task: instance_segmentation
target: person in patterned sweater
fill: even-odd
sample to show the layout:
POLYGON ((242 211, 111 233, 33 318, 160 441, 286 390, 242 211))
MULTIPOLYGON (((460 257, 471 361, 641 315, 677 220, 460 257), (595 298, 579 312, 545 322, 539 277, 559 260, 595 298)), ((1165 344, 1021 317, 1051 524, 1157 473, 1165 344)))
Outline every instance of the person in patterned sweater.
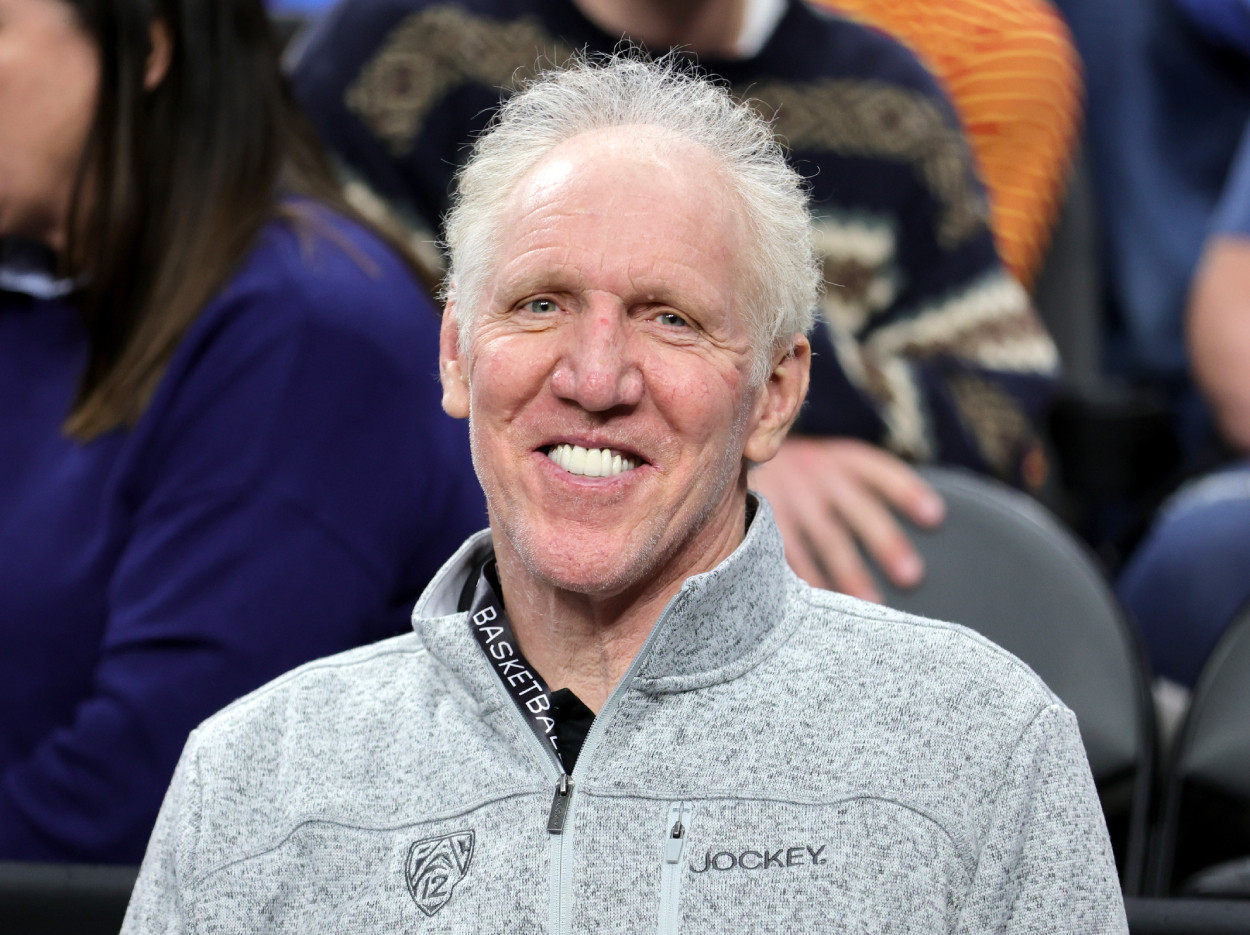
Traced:
POLYGON ((455 174, 499 103, 545 63, 561 64, 578 51, 609 53, 624 39, 659 53, 676 46, 771 117, 795 167, 809 181, 826 285, 814 347, 811 389, 794 437, 771 463, 753 473, 753 482, 774 504, 791 565, 809 582, 875 600, 878 593, 854 543, 860 542, 897 584, 917 584, 924 569, 889 507, 926 526, 940 522, 944 505, 907 462, 957 464, 1026 486, 1039 484, 1046 468, 1034 427, 1053 384, 1058 355, 1020 284, 1002 267, 988 221, 988 207, 957 118, 935 80, 906 48, 880 33, 794 0, 343 0, 291 51, 295 93, 328 147, 338 155, 354 203, 374 217, 405 228, 410 241, 433 265, 440 261, 435 245, 455 174))

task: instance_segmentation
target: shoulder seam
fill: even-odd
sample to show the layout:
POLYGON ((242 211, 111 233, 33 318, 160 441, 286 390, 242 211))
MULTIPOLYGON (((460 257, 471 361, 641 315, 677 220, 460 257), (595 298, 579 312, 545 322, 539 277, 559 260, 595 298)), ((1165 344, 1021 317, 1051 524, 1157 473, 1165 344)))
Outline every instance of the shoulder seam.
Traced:
POLYGON ((909 626, 913 628, 947 632, 954 636, 992 652, 1002 658, 1015 670, 1026 676, 1040 688, 1049 701, 1043 704, 1041 710, 1051 705, 1065 706, 1038 674, 1021 659, 978 632, 966 626, 953 622, 933 619, 882 606, 886 613, 879 617, 859 613, 840 607, 831 607, 815 596, 816 589, 809 588, 799 598, 810 607, 834 611, 852 619, 868 624, 909 626))
MULTIPOLYGON (((229 704, 204 721, 196 730, 212 724, 238 708, 248 706, 269 694, 306 675, 319 670, 342 669, 365 664, 389 655, 428 655, 428 650, 422 643, 411 647, 388 647, 383 644, 399 639, 416 636, 414 633, 404 633, 368 647, 360 647, 356 649, 375 649, 373 652, 361 653, 360 657, 347 660, 339 659, 345 653, 308 662, 278 677, 266 684, 229 704)), ((348 654, 358 650, 348 650, 348 654)))

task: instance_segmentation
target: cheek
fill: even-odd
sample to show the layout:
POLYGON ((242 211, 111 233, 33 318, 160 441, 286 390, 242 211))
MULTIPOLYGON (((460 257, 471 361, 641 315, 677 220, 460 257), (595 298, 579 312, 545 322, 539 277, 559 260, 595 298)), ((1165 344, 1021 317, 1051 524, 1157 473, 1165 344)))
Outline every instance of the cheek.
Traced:
POLYGON ((87 143, 97 105, 99 86, 99 66, 94 49, 78 49, 75 54, 67 56, 65 82, 58 92, 58 109, 48 127, 47 144, 49 161, 56 166, 68 183, 77 170, 87 143))
POLYGON ((472 362, 469 380, 471 415, 478 416, 485 413, 491 422, 511 422, 541 393, 551 367, 543 342, 535 341, 528 335, 507 335, 474 343, 470 357, 472 362))
POLYGON ((50 41, 42 48, 32 48, 24 58, 25 94, 31 134, 41 134, 47 141, 47 148, 71 149, 76 142, 80 148, 89 130, 98 92, 100 76, 99 56, 91 40, 73 29, 59 34, 55 42, 50 41))
POLYGON ((65 93, 65 111, 60 125, 58 141, 64 154, 75 162, 82 151, 91 128, 99 93, 99 64, 94 48, 80 49, 71 57, 69 87, 65 93))
POLYGON ((19 191, 10 191, 13 196, 56 201, 67 197, 87 139, 95 110, 99 81, 99 59, 93 44, 74 30, 43 42, 31 41, 17 49, 6 48, 0 56, 0 147, 6 167, 6 188, 21 186, 19 191))
POLYGON ((733 436, 739 418, 740 388, 746 382, 733 366, 717 366, 701 360, 692 367, 688 359, 682 365, 656 366, 648 373, 651 396, 673 432, 687 444, 700 445, 725 442, 733 436))

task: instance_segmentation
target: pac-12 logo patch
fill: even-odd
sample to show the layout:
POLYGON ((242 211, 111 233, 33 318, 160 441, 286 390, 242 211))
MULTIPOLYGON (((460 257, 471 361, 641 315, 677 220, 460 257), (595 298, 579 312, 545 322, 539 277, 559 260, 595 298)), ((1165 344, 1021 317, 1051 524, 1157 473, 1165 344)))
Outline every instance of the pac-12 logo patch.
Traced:
POLYGON ((427 917, 432 916, 450 901, 454 887, 462 880, 469 868, 473 853, 475 836, 473 829, 439 837, 417 841, 411 846, 406 861, 405 872, 409 891, 417 906, 427 917))

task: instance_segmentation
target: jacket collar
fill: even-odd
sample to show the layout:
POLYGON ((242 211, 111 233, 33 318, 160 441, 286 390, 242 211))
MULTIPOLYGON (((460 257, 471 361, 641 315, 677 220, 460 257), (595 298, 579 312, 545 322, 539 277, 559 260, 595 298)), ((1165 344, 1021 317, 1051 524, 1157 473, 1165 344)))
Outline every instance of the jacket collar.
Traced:
MULTIPOLYGON (((788 593, 797 581, 785 562, 783 544, 770 507, 763 497, 750 493, 755 512, 743 541, 729 557, 711 571, 690 577, 660 615, 632 670, 635 688, 656 693, 689 690, 737 677, 771 654, 780 632, 788 593)), ((480 687, 494 677, 457 606, 460 594, 472 570, 493 548, 489 529, 471 537, 438 572, 417 603, 413 613, 413 626, 429 651, 468 682, 479 701, 497 696, 497 692, 483 693, 480 687)))
POLYGON ((38 300, 51 300, 67 295, 75 289, 74 280, 56 277, 56 256, 51 249, 37 242, 15 237, 0 238, 0 291, 14 292, 27 295, 38 300))

